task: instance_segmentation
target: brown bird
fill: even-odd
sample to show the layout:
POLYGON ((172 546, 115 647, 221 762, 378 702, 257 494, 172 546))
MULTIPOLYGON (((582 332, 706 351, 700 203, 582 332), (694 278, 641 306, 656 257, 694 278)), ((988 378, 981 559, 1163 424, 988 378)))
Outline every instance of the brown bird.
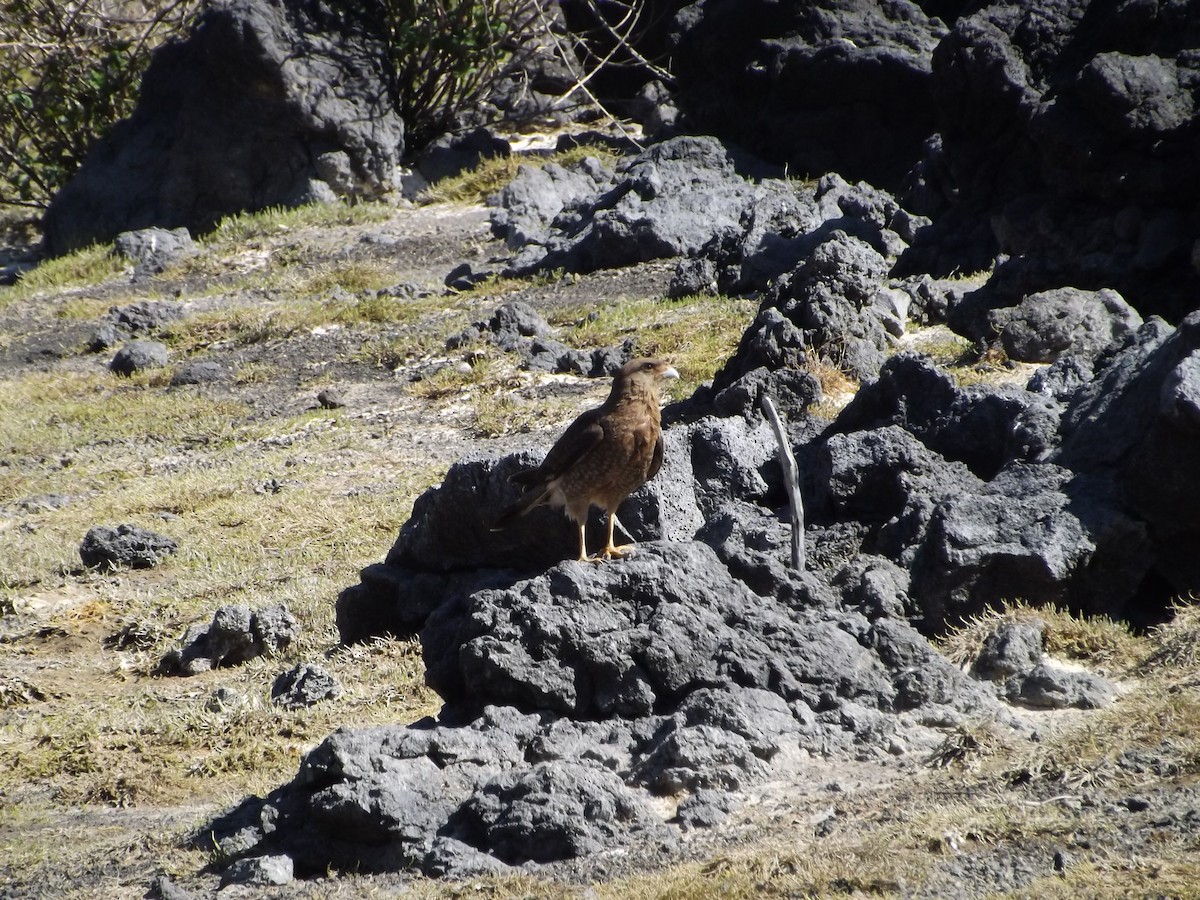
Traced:
POLYGON ((497 530, 542 504, 562 508, 579 529, 579 561, 596 562, 632 554, 633 545, 614 546, 615 512, 624 499, 658 472, 663 462, 659 386, 664 379, 678 378, 678 371, 662 360, 642 358, 627 363, 616 373, 608 399, 600 406, 582 413, 564 432, 539 466, 513 474, 509 480, 526 487, 522 497, 503 511, 492 527, 497 530), (586 553, 585 525, 591 505, 608 512, 607 545, 593 558, 586 553))

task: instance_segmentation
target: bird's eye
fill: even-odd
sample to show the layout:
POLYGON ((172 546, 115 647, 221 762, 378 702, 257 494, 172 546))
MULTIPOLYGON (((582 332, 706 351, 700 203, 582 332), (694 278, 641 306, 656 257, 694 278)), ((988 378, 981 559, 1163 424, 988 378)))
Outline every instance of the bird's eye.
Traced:
POLYGON ((643 368, 648 371, 654 369, 654 364, 650 362, 646 362, 648 363, 644 363, 643 368))

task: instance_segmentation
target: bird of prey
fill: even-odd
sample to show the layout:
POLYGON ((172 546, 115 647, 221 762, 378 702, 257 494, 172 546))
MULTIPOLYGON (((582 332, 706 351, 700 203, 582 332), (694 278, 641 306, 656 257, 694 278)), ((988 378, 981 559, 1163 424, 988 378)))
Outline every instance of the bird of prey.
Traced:
POLYGON ((606 402, 581 414, 564 432, 539 466, 515 473, 509 480, 526 487, 521 498, 502 512, 492 527, 499 530, 540 505, 562 508, 579 529, 579 561, 595 562, 632 555, 633 545, 614 545, 615 512, 624 499, 658 472, 663 460, 659 390, 663 380, 677 378, 679 373, 664 360, 640 358, 625 364, 616 374, 606 402), (592 558, 586 552, 585 525, 591 505, 604 510, 608 514, 607 544, 592 558))

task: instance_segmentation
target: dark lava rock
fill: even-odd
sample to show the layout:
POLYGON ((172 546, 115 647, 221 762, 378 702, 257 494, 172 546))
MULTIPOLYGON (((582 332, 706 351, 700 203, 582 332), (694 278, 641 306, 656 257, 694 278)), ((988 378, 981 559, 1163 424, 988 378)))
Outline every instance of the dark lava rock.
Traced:
POLYGON ((486 127, 478 127, 462 134, 446 134, 430 142, 417 155, 416 168, 427 181, 432 184, 476 167, 482 160, 512 155, 510 143, 486 127))
POLYGON ((217 610, 210 624, 189 626, 179 648, 168 652, 159 663, 159 670, 168 674, 191 675, 223 666, 239 665, 257 656, 278 654, 288 647, 299 633, 299 624, 284 604, 280 604, 254 611, 244 606, 224 606, 217 610))
POLYGON ((106 322, 98 326, 88 342, 88 351, 97 353, 112 349, 118 344, 128 339, 130 335, 126 332, 119 329, 114 325, 106 322))
POLYGON ((161 273, 185 258, 197 252, 197 248, 187 228, 181 227, 176 229, 152 228, 124 232, 115 237, 114 248, 119 254, 134 262, 134 280, 161 273))
POLYGON ((338 698, 342 692, 342 688, 334 676, 321 666, 302 662, 278 676, 272 685, 271 696, 273 704, 290 709, 309 707, 323 700, 338 698))
POLYGON ((108 526, 96 526, 89 529, 80 546, 79 551, 82 562, 87 568, 110 569, 125 567, 138 569, 155 567, 168 555, 177 551, 177 543, 172 539, 131 524, 122 524, 115 528, 108 526))
POLYGON ((1114 288, 1142 313, 1180 317, 1193 308, 1200 277, 1190 257, 1200 226, 1197 211, 1200 183, 1193 161, 1200 150, 1196 103, 1200 66, 1195 54, 1199 26, 1188 5, 1134 2, 1105 4, 1082 0, 1060 0, 1035 6, 1016 0, 1001 0, 976 6, 958 20, 933 54, 933 92, 944 165, 953 185, 951 214, 939 224, 947 238, 971 229, 992 245, 968 260, 957 260, 966 272, 982 268, 998 252, 1010 257, 997 274, 1012 267, 1022 273, 1015 291, 994 300, 992 306, 1013 306, 1023 295, 1068 285, 1087 290, 1114 288))
POLYGON ((1096 472, 1114 478, 1122 502, 1132 515, 1144 522, 1153 555, 1153 569, 1173 591, 1185 593, 1200 584, 1200 556, 1193 552, 1200 539, 1200 481, 1195 476, 1195 461, 1200 453, 1200 313, 1192 313, 1175 330, 1154 318, 1145 323, 1129 346, 1104 361, 1093 380, 1078 389, 1062 418, 1063 443, 1054 461, 1081 471, 1096 472))
POLYGON ((675 21, 671 50, 672 70, 678 82, 675 97, 688 127, 735 141, 774 163, 786 164, 794 176, 819 175, 832 171, 894 190, 920 158, 925 140, 937 129, 932 92, 931 59, 945 26, 908 0, 884 3, 825 0, 818 2, 773 2, 769 0, 712 0, 684 8, 675 21))
POLYGON ((188 362, 183 365, 173 374, 170 385, 174 387, 215 383, 225 381, 230 378, 230 372, 223 364, 213 361, 196 360, 188 362))
POLYGON ((990 324, 999 334, 1000 343, 1010 358, 1022 361, 1051 363, 1068 354, 1089 361, 1115 342, 1123 342, 1135 333, 1142 324, 1142 317, 1126 303, 1117 292, 1107 289, 1095 292, 1062 288, 1030 295, 1015 307, 994 310, 990 315, 990 324))
POLYGON ((293 863, 290 857, 283 855, 246 858, 234 861, 222 873, 222 885, 242 884, 260 887, 286 885, 293 880, 293 863))
POLYGON ((1004 684, 1004 696, 1012 703, 1036 709, 1063 709, 1067 708, 1094 709, 1106 706, 1111 702, 1116 693, 1114 686, 1106 680, 1086 672, 1070 671, 1041 662, 1028 672, 1010 677, 1004 684))
POLYGON ((664 841, 668 832, 645 799, 626 786, 616 774, 596 764, 558 761, 541 763, 494 777, 477 790, 448 823, 451 834, 465 843, 487 848, 490 853, 508 863, 548 862, 594 854, 636 841, 664 841))
POLYGON ((1030 672, 1042 660, 1044 643, 1044 623, 1037 621, 1006 623, 996 628, 987 635, 982 648, 971 669, 972 675, 989 680, 1001 680, 1011 676, 1030 672))
POLYGON ((169 352, 165 344, 157 341, 137 340, 128 343, 118 351, 109 364, 109 369, 117 374, 129 376, 145 369, 166 366, 169 360, 169 352))
POLYGON ((278 205, 291 206, 349 191, 367 197, 389 190, 404 149, 404 126, 396 112, 388 81, 384 39, 367 14, 308 0, 238 0, 205 8, 193 30, 181 40, 166 42, 152 57, 135 111, 95 145, 72 180, 53 198, 44 220, 45 248, 56 256, 121 233, 156 226, 205 233, 228 214, 278 205))
POLYGON ((159 330, 180 319, 184 314, 183 304, 175 301, 140 301, 128 305, 111 307, 107 315, 108 320, 119 329, 137 334, 144 334, 159 330))

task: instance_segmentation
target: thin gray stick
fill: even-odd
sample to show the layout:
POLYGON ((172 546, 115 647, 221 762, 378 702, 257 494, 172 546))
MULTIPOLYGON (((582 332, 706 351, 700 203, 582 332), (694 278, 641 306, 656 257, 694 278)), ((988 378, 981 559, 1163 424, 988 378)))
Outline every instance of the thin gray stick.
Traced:
POLYGON ((803 572, 805 566, 804 527, 804 515, 798 477, 798 467, 786 432, 770 397, 764 394, 761 400, 762 409, 774 433, 779 449, 780 460, 788 493, 792 521, 791 544, 791 564, 793 569, 803 572))

